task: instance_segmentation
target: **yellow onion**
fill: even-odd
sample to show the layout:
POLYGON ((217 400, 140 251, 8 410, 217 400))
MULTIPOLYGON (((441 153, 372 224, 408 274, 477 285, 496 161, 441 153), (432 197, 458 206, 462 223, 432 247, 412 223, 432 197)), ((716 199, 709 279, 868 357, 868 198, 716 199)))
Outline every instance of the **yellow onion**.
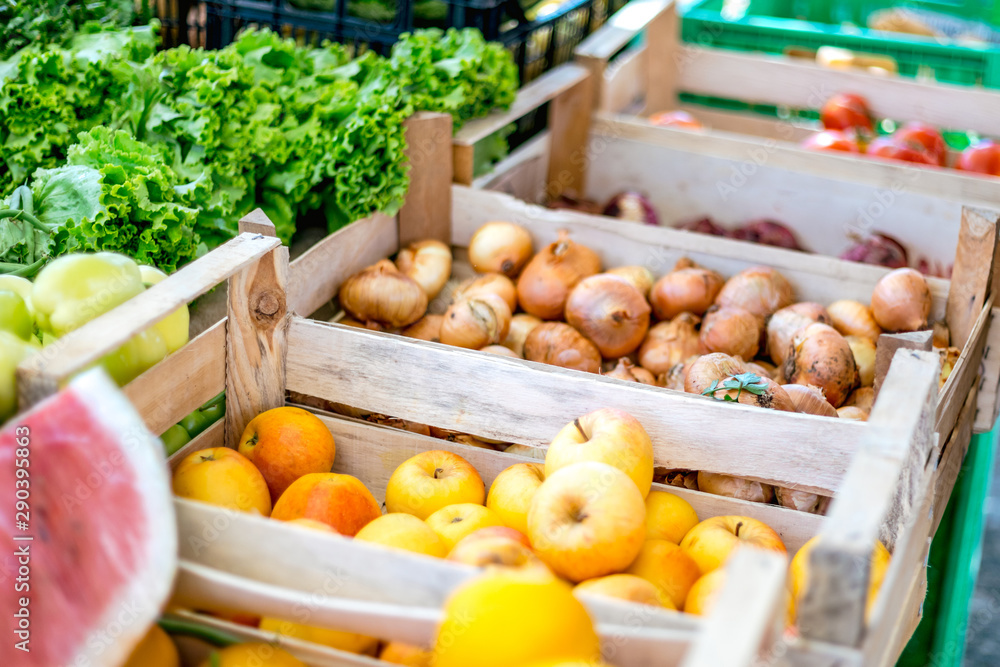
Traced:
POLYGON ((501 345, 494 344, 483 347, 480 351, 485 352, 499 356, 503 356, 513 358, 520 359, 521 357, 508 348, 501 345))
POLYGON ((882 329, 891 332, 906 332, 920 330, 926 328, 932 302, 930 289, 923 275, 911 268, 901 268, 890 272, 879 280, 872 293, 871 306, 875 320, 882 329))
MULTIPOLYGON (((727 396, 734 401, 744 405, 791 412, 797 412, 790 397, 781 385, 768 378, 760 378, 760 381, 767 385, 759 395, 746 389, 719 389, 710 395, 717 400, 726 400, 727 396)), ((736 378, 730 376, 723 379, 720 384, 736 378)))
POLYGON ((815 322, 821 322, 825 324, 832 324, 832 320, 828 310, 818 303, 814 302, 798 302, 786 307, 790 311, 804 316, 815 322))
POLYGON ((530 332, 537 326, 542 324, 542 320, 532 315, 523 313, 519 313, 512 316, 507 336, 501 344, 510 349, 523 359, 524 342, 530 332))
POLYGON ((771 503, 774 496, 774 491, 771 485, 738 477, 714 473, 699 471, 697 475, 698 490, 708 493, 743 500, 762 503, 771 503))
POLYGON ((821 390, 814 386, 791 384, 781 385, 793 402, 797 412, 830 417, 837 417, 837 411, 825 398, 821 390))
MULTIPOLYGON (((809 308, 801 308, 811 304, 794 304, 776 311, 768 320, 766 328, 766 341, 768 353, 774 363, 779 366, 783 364, 793 337, 799 330, 815 322, 823 320, 816 319, 814 315, 824 315, 809 308)), ((823 322, 829 324, 829 319, 823 322)))
POLYGON ((684 383, 687 372, 696 357, 686 362, 678 363, 672 366, 664 373, 660 374, 657 378, 657 385, 680 392, 685 392, 684 383))
POLYGON ((794 290, 785 277, 776 270, 769 267, 753 267, 740 272, 727 280, 716 298, 715 303, 721 306, 730 306, 741 307, 762 318, 766 318, 781 309, 794 303, 795 297, 794 290))
POLYGON ((698 475, 697 471, 681 470, 668 470, 658 467, 654 469, 654 481, 678 488, 686 488, 690 490, 698 490, 698 475), (659 482, 660 478, 664 481, 659 482))
POLYGON ((458 300, 445 313, 441 328, 441 343, 472 349, 479 349, 487 345, 500 343, 507 336, 511 314, 506 302, 500 297, 494 294, 482 294, 484 295, 458 300))
POLYGON ((744 362, 747 372, 751 372, 770 379, 775 379, 776 370, 774 366, 764 361, 757 360, 759 361, 746 361, 744 362))
POLYGON ((567 232, 561 230, 558 240, 544 248, 530 260, 517 281, 518 302, 523 310, 544 320, 556 320, 563 317, 567 298, 573 287, 582 279, 600 272, 600 259, 594 251, 570 240, 567 232))
POLYGON ((686 372, 684 382, 684 390, 688 393, 701 394, 715 382, 721 382, 727 377, 748 372, 743 360, 721 353, 713 353, 699 356, 692 362, 686 372))
POLYGON ((396 265, 400 272, 410 277, 422 287, 429 299, 434 299, 451 276, 452 256, 450 248, 445 244, 439 241, 431 239, 418 242, 410 245, 400 251, 396 260, 396 265))
POLYGON ((784 376, 789 383, 811 385, 820 388, 831 405, 838 408, 859 384, 859 376, 851 347, 845 338, 831 326, 820 323, 814 323, 796 332, 784 364, 784 376))
POLYGON ((626 357, 621 357, 613 369, 603 374, 606 377, 611 377, 617 379, 649 385, 657 386, 656 380, 652 373, 640 366, 636 366, 626 357))
POLYGON ((537 447, 519 444, 512 444, 505 449, 504 452, 545 461, 544 460, 546 455, 546 448, 537 447))
POLYGON ((398 418, 377 414, 372 414, 365 417, 365 420, 374 423, 395 428, 422 435, 430 436, 430 429, 427 425, 398 418))
POLYGON ((867 387, 860 387, 852 393, 842 407, 856 406, 866 412, 870 412, 873 406, 875 399, 874 389, 869 386, 867 387))
POLYGON ((663 276, 655 283, 650 291, 649 297, 655 316, 661 320, 669 320, 684 312, 702 315, 712 305, 723 286, 725 280, 717 272, 699 267, 693 266, 675 270, 663 276))
POLYGON ((702 323, 699 338, 701 352, 706 353, 720 352, 745 359, 751 359, 757 354, 762 331, 762 320, 742 307, 721 307, 713 306, 708 310, 702 323))
POLYGON ((425 316, 412 325, 402 330, 402 335, 407 337, 434 342, 441 342, 441 327, 445 316, 430 314, 425 316))
POLYGON ((869 387, 873 386, 875 373, 876 345, 872 338, 852 335, 846 335, 845 337, 852 351, 858 371, 861 387, 869 387))
POLYGON ((330 319, 329 322, 355 328, 359 328, 376 331, 383 331, 385 328, 381 325, 375 322, 363 323, 348 316, 343 316, 338 319, 337 317, 330 319))
POLYGON ((475 270, 481 273, 501 273, 510 278, 515 278, 531 257, 533 250, 532 237, 526 229, 514 223, 497 221, 487 223, 478 229, 471 239, 468 248, 469 260, 475 270))
POLYGON ((498 273, 490 273, 468 279, 457 288, 454 294, 455 300, 477 296, 484 294, 494 294, 501 297, 507 304, 512 313, 516 310, 517 306, 516 288, 513 282, 505 275, 498 273))
POLYGON ((698 318, 689 313, 682 313, 668 322, 659 322, 650 328, 638 352, 639 364, 656 375, 665 373, 676 364, 683 362, 700 353, 699 336, 697 330, 698 318))
POLYGON ((774 489, 775 497, 779 505, 785 507, 809 513, 821 515, 825 515, 831 501, 830 497, 815 494, 803 491, 785 488, 776 486, 774 489))
POLYGON ((638 348, 645 336, 649 326, 650 306, 640 292, 624 278, 607 274, 598 274, 582 279, 571 291, 567 299, 565 310, 566 321, 596 345, 603 357, 613 358, 623 356, 638 348))
POLYGON ((832 326, 845 336, 852 336, 865 337, 873 340, 877 340, 882 331, 871 310, 868 306, 858 301, 850 300, 839 300, 829 305, 827 309, 832 320, 832 326))
POLYGON ((382 260, 347 279, 341 286, 339 293, 340 305, 355 319, 365 324, 375 322, 390 328, 398 328, 407 326, 417 321, 425 314, 428 303, 427 295, 418 283, 411 278, 401 273, 390 260, 382 260))
POLYGON ((606 273, 616 275, 625 279, 633 285, 644 297, 648 297, 650 291, 655 280, 653 273, 647 268, 642 266, 634 265, 609 269, 606 273))
POLYGON ((844 406, 837 409, 838 415, 841 419, 860 421, 867 421, 869 414, 870 413, 857 406, 844 406))
POLYGON ((527 336, 524 346, 524 357, 529 360, 572 369, 595 373, 600 373, 601 357, 598 348, 570 325, 560 322, 548 322, 535 327, 527 336))
POLYGON ((950 330, 946 323, 941 321, 938 321, 933 324, 932 344, 934 348, 946 348, 950 346, 950 330))

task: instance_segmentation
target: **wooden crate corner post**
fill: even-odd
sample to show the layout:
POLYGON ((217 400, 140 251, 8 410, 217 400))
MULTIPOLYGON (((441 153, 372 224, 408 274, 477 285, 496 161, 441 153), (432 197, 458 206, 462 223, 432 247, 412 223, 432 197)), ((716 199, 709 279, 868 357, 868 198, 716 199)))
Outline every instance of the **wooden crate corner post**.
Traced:
POLYGON ((406 153, 410 166, 410 182, 405 203, 399 212, 399 246, 425 239, 434 239, 450 244, 451 198, 451 185, 454 173, 452 139, 452 117, 447 113, 417 112, 405 122, 407 146, 406 153))
POLYGON ((998 212, 967 207, 962 207, 959 237, 946 309, 946 318, 949 326, 951 345, 960 348, 964 347, 991 291, 992 283, 997 280, 998 271, 995 266, 995 256, 1000 250, 998 243, 998 212))
POLYGON ((592 114, 590 104, 595 77, 581 69, 581 75, 577 81, 560 92, 552 100, 549 107, 548 126, 550 137, 550 156, 548 165, 546 194, 549 200, 553 200, 564 194, 578 198, 582 197, 586 190, 586 171, 589 160, 588 147, 592 114))
POLYGON ((291 315, 288 308, 288 247, 278 246, 250 265, 233 274, 228 280, 228 309, 226 339, 226 386, 225 445, 236 448, 245 427, 258 413, 284 405, 285 383, 286 336, 291 315))

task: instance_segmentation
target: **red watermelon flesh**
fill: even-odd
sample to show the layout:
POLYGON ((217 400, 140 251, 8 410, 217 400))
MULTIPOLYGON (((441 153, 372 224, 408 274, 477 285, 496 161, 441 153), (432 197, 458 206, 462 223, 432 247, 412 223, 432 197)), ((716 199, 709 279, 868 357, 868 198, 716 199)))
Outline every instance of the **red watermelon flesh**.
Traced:
POLYGON ((57 667, 65 665, 121 665, 155 620, 169 595, 176 569, 177 540, 168 473, 161 442, 149 432, 131 404, 100 369, 81 374, 65 390, 7 422, 0 436, 0 583, 5 589, 0 598, 5 630, 0 649, 0 665, 7 667, 57 667), (28 515, 17 513, 17 486, 28 479, 28 515), (19 478, 16 473, 27 454, 29 476, 19 478))

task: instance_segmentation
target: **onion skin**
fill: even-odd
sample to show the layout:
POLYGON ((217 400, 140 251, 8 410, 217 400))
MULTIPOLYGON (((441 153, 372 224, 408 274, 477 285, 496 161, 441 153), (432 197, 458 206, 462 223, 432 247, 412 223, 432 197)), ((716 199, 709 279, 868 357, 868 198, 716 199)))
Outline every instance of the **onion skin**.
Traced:
POLYGON ((821 390, 814 386, 787 384, 782 387, 790 397, 797 412, 829 417, 837 417, 837 411, 825 398, 821 390))
POLYGON ((390 260, 382 260, 350 277, 341 285, 338 295, 340 304, 353 318, 366 325, 375 322, 387 328, 400 328, 412 324, 425 315, 428 303, 427 295, 417 282, 400 272, 390 260))
POLYGON ((698 489, 707 493, 760 503, 772 503, 774 496, 773 486, 738 477, 700 471, 697 473, 698 489))
POLYGON ((668 322, 660 322, 650 328, 638 352, 639 364, 657 376, 668 371, 673 366, 700 354, 699 336, 696 327, 699 319, 689 313, 683 313, 668 322))
POLYGON ((645 298, 631 283, 622 277, 608 274, 597 274, 581 280, 571 291, 566 303, 565 314, 566 322, 582 333, 597 346, 603 357, 612 358, 624 356, 637 349, 645 337, 648 329, 651 309, 645 298))
POLYGON ((512 444, 502 451, 504 452, 544 461, 547 449, 545 448, 519 444, 512 444))
POLYGON ((758 352, 762 329, 761 320, 747 310, 736 307, 717 307, 713 306, 707 313, 702 323, 699 338, 700 348, 703 353, 720 352, 745 359, 753 359, 758 352))
POLYGON ((634 265, 609 269, 606 273, 619 276, 630 282, 644 297, 648 297, 655 280, 653 273, 648 269, 642 266, 634 265))
POLYGON ((730 278, 721 289, 715 301, 716 305, 741 307, 762 318, 767 318, 780 309, 793 304, 795 300, 794 290, 786 278, 773 268, 767 267, 752 267, 741 272, 730 278))
POLYGON ((831 324, 841 333, 846 336, 860 336, 876 341, 883 331, 876 321, 870 308, 861 302, 850 300, 840 300, 830 304, 827 308, 831 318, 831 324))
POLYGON ((620 380, 639 383, 654 386, 658 386, 655 378, 651 372, 639 366, 635 366, 627 357, 622 357, 618 361, 615 367, 611 370, 602 374, 606 377, 611 377, 620 380))
POLYGON ((802 491, 780 487, 774 487, 775 498, 780 506, 818 515, 825 515, 831 501, 830 497, 824 496, 802 491))
POLYGON ((852 351, 858 371, 861 387, 869 387, 873 386, 875 374, 876 344, 871 338, 850 335, 845 337, 852 351))
POLYGON ((655 316, 660 320, 671 320, 683 312, 687 312, 702 316, 715 301, 724 284, 722 276, 716 272, 698 267, 690 267, 675 270, 666 274, 655 283, 650 291, 649 297, 655 316))
POLYGON ((506 337, 511 317, 510 311, 505 301, 494 293, 482 295, 456 301, 447 311, 441 326, 441 342, 445 344, 477 350, 488 345, 500 343, 506 337))
POLYGON ((658 215, 647 197, 637 192, 631 191, 626 191, 613 196, 605 205, 601 214, 623 220, 633 222, 643 223, 654 226, 659 225, 658 215))
POLYGON ((786 307, 790 311, 807 317, 813 321, 832 325, 833 320, 827 309, 820 304, 815 302, 798 302, 786 307))
POLYGON ((869 414, 868 412, 856 406, 843 406, 837 410, 838 416, 842 419, 861 421, 867 421, 869 414))
POLYGON ((536 327, 542 323, 542 320, 532 315, 523 313, 519 313, 512 316, 507 336, 501 344, 510 349, 522 359, 524 355, 524 343, 529 333, 536 327))
POLYGON ((535 327, 527 336, 524 346, 524 357, 529 360, 581 371, 599 373, 601 364, 601 356, 596 346, 570 325, 560 322, 548 322, 535 327))
POLYGON ((690 221, 677 225, 676 229, 715 236, 728 237, 732 236, 730 232, 717 224, 708 217, 704 217, 699 219, 690 221))
POLYGON ((752 372, 763 377, 775 380, 776 370, 774 366, 763 361, 758 360, 756 361, 749 361, 743 362, 748 372, 752 372))
POLYGON ((533 250, 531 234, 524 228, 513 223, 497 221, 486 223, 475 232, 469 243, 469 260, 475 270, 480 273, 501 273, 512 279, 516 277, 531 257, 533 250))
POLYGON ((680 392, 685 392, 684 382, 688 371, 693 363, 698 357, 694 357, 685 362, 676 364, 669 369, 666 373, 660 374, 657 378, 657 385, 680 392))
POLYGON ((412 325, 401 331, 402 336, 433 342, 441 342, 441 326, 444 320, 444 316, 440 315, 428 314, 412 325))
POLYGON ((794 250, 804 251, 794 232, 784 225, 773 220, 763 219, 750 222, 734 230, 731 235, 733 238, 758 244, 773 246, 794 250))
POLYGON ((512 358, 521 359, 521 357, 508 348, 501 345, 493 344, 481 348, 480 351, 488 353, 512 358))
POLYGON ((827 401, 834 407, 840 407, 851 392, 859 385, 860 381, 852 350, 846 339, 831 326, 820 323, 814 323, 794 334, 783 368, 784 376, 789 383, 816 386, 822 390, 827 401))
POLYGON ((768 321, 766 331, 767 351, 773 362, 780 367, 784 362, 788 353, 789 347, 795 334, 800 330, 817 321, 792 305, 781 309, 774 313, 768 321))
POLYGON ((515 285, 508 277, 500 273, 489 273, 465 280, 456 290, 454 294, 454 299, 468 298, 485 294, 494 294, 501 297, 507 303, 509 310, 513 313, 517 308, 517 298, 515 285))
POLYGON ((884 234, 874 233, 850 248, 840 255, 840 259, 868 264, 884 266, 890 268, 899 268, 908 266, 908 258, 905 248, 896 240, 884 234))
POLYGON ((559 240, 545 247, 528 262, 517 282, 518 301, 523 311, 545 320, 557 320, 563 317, 567 298, 573 287, 584 278, 599 273, 601 269, 600 259, 594 251, 570 240, 566 232, 560 232, 559 240))
POLYGON ((852 393, 842 407, 856 406, 866 412, 870 412, 873 406, 875 398, 873 387, 860 387, 852 393))
POLYGON ((452 264, 452 254, 450 248, 445 244, 436 240, 430 239, 411 244, 399 252, 396 261, 396 265, 400 272, 416 281, 424 290, 429 300, 435 298, 444 286, 451 274, 452 264))
POLYGON ((930 289, 924 277, 914 269, 899 268, 883 276, 876 285, 872 293, 871 306, 875 320, 882 329, 891 332, 903 332, 916 331, 926 328, 932 302, 930 289))
POLYGON ((692 362, 686 373, 684 381, 684 390, 688 393, 701 394, 715 382, 720 382, 729 377, 747 372, 746 366, 742 360, 722 353, 714 353, 700 356, 692 362))
MULTIPOLYGON (((782 411, 797 412, 791 398, 781 385, 768 378, 760 378, 768 386, 761 394, 755 394, 747 390, 727 389, 717 391, 711 396, 717 400, 725 400, 724 396, 729 396, 740 404, 782 411)), ((722 382, 735 378, 730 377, 723 378, 722 382)))

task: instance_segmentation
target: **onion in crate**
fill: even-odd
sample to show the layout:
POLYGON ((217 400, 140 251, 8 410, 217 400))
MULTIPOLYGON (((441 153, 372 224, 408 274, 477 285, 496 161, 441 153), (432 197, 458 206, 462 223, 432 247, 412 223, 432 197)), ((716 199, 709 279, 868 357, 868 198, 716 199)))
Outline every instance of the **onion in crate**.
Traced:
POLYGON ((658 216, 648 198, 638 192, 626 191, 615 195, 604 205, 603 215, 629 221, 655 225, 659 224, 658 216))

